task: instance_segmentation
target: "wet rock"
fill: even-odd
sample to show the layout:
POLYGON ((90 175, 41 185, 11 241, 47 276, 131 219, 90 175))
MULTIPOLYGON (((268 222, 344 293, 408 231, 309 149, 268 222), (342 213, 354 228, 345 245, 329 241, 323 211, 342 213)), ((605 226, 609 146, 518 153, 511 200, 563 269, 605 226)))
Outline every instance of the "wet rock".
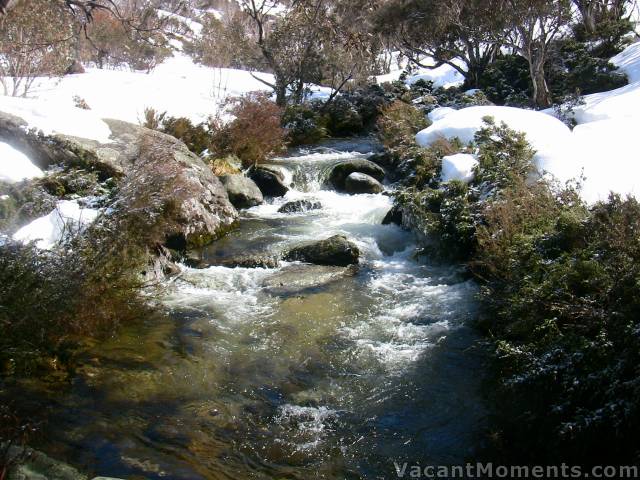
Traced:
POLYGON ((320 265, 325 265, 346 266, 358 263, 360 252, 357 246, 351 242, 344 236, 337 235, 327 239, 294 248, 285 254, 285 260, 292 261, 298 261, 320 265))
POLYGON ((254 181, 242 175, 239 174, 235 175, 226 175, 219 177, 225 188, 231 203, 237 208, 250 208, 262 204, 264 201, 263 194, 254 181))
POLYGON ((87 476, 82 474, 72 467, 49 457, 43 453, 30 448, 14 447, 10 447, 8 454, 9 458, 19 458, 18 465, 11 470, 7 476, 7 480, 87 480, 87 476))
POLYGON ((263 268, 268 269, 277 268, 279 265, 279 260, 276 256, 262 255, 246 255, 242 256, 237 256, 229 258, 226 258, 216 263, 218 265, 230 268, 263 268))
POLYGON ((355 172, 350 174, 345 181, 345 191, 350 194, 373 194, 380 193, 385 190, 382 184, 374 178, 366 174, 355 172))
POLYGON ((302 264, 298 264, 285 267, 277 273, 267 278, 264 283, 265 291, 270 294, 285 297, 298 296, 317 291, 334 283, 345 277, 354 275, 357 271, 357 266, 344 267, 302 264))
POLYGON ((299 200, 286 203, 278 209, 278 213, 296 213, 309 211, 322 209, 322 204, 319 202, 308 200, 299 200))
POLYGON ((285 177, 284 173, 276 168, 265 166, 254 166, 246 173, 257 185, 264 196, 271 197, 280 197, 286 195, 290 188, 285 184, 285 177))
POLYGON ((383 225, 387 225, 394 224, 399 226, 403 226, 403 213, 402 208, 398 205, 394 205, 389 211, 386 215, 382 222, 383 225))
POLYGON ((380 182, 385 178, 385 171, 381 167, 370 161, 365 159, 352 159, 354 160, 345 161, 338 164, 333 168, 329 176, 329 180, 335 188, 341 191, 345 190, 345 183, 347 178, 354 172, 366 174, 380 182))

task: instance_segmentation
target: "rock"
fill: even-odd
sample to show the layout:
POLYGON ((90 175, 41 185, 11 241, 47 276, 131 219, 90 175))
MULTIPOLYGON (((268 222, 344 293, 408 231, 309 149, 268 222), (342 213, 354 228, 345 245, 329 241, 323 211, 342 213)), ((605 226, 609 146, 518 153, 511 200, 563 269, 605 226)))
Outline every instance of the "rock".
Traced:
POLYGON ((322 209, 322 205, 320 202, 316 202, 309 200, 297 200, 295 201, 287 202, 279 208, 278 213, 294 213, 303 212, 322 209))
POLYGON ((254 166, 249 170, 248 175, 257 185, 264 196, 271 197, 280 197, 286 195, 290 188, 285 184, 285 176, 283 172, 273 167, 261 166, 254 166))
POLYGON ((357 266, 346 267, 300 264, 285 266, 283 269, 265 280, 263 286, 268 294, 284 297, 298 296, 317 291, 330 285, 346 276, 354 275, 357 271, 357 266))
POLYGON ((337 235, 327 239, 294 248, 285 254, 284 258, 288 261, 298 261, 320 265, 349 266, 347 265, 357 264, 360 254, 358 247, 342 235, 337 235))
POLYGON ((145 208, 158 217, 160 224, 155 225, 159 234, 166 238, 169 249, 184 250, 205 246, 229 232, 237 223, 238 213, 230 202, 224 186, 206 165, 181 142, 171 136, 132 125, 130 129, 138 134, 138 154, 134 164, 127 168, 127 173, 116 198, 116 205, 121 205, 125 208, 132 206, 145 208))
POLYGON ((84 74, 85 70, 81 62, 77 60, 74 60, 70 66, 69 66, 65 72, 65 75, 78 74, 84 74))
POLYGON ((230 268, 258 268, 271 269, 279 267, 279 260, 276 256, 262 255, 243 255, 223 259, 215 265, 224 266, 230 268))
POLYGON ((362 173, 354 172, 347 177, 344 189, 347 193, 354 194, 371 194, 380 193, 385 190, 381 183, 374 178, 368 175, 362 173))
POLYGON ((219 177, 225 188, 231 203, 237 208, 250 208, 262 204, 264 200, 262 193, 254 181, 242 175, 239 174, 235 175, 226 175, 219 177))
POLYGON ((57 461, 40 452, 27 447, 25 449, 13 446, 9 450, 9 458, 13 458, 17 456, 24 459, 8 473, 7 480, 86 480, 88 477, 82 474, 72 467, 66 464, 57 461))
POLYGON ((329 180, 334 187, 341 191, 345 189, 345 183, 348 176, 355 172, 366 174, 380 182, 385 178, 385 171, 381 167, 370 161, 365 159, 352 159, 354 160, 345 161, 338 164, 333 168, 329 176, 329 180))
POLYGON ((224 186, 198 156, 189 151, 183 143, 171 136, 122 121, 104 119, 111 131, 109 143, 104 144, 94 140, 61 135, 44 135, 28 130, 26 122, 18 117, 0 113, 0 139, 26 154, 35 164, 44 169, 53 165, 59 165, 66 169, 77 167, 95 172, 101 180, 113 178, 119 188, 113 203, 113 215, 126 214, 133 209, 142 212, 155 219, 153 227, 159 238, 167 238, 174 249, 183 249, 205 245, 222 236, 237 224, 238 213, 230 202, 224 186))
POLYGON ((403 226, 403 212, 401 207, 396 204, 389 211, 386 215, 382 222, 383 225, 395 224, 399 226, 403 226))

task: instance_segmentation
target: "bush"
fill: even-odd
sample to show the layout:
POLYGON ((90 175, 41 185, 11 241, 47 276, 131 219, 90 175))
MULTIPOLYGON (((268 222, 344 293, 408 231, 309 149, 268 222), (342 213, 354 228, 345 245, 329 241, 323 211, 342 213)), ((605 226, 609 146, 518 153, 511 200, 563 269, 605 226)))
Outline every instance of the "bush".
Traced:
POLYGON ((398 100, 383 108, 377 123, 378 131, 378 137, 387 151, 393 155, 399 155, 401 150, 411 146, 415 145, 415 135, 420 131, 428 127, 429 123, 423 113, 411 105, 398 100))
POLYGON ((211 140, 211 132, 209 131, 208 124, 203 123, 194 125, 188 118, 182 117, 177 117, 163 116, 159 130, 180 140, 194 153, 201 155, 209 148, 211 140))
POLYGON ((331 136, 338 137, 345 137, 358 135, 363 131, 364 127, 363 119, 355 104, 345 97, 337 96, 330 104, 323 106, 323 115, 326 120, 327 128, 331 136))
POLYGON ((282 112, 281 108, 271 101, 268 93, 256 92, 239 97, 230 98, 226 104, 229 113, 234 119, 230 122, 226 122, 219 118, 211 118, 211 154, 217 158, 233 155, 239 158, 245 168, 263 162, 272 156, 284 151, 286 132, 281 126, 282 112))
POLYGON ((287 137, 289 144, 295 146, 300 145, 317 143, 323 139, 328 137, 328 132, 323 117, 318 113, 318 108, 307 103, 297 105, 290 105, 285 109, 282 120, 284 129, 287 131, 287 137))

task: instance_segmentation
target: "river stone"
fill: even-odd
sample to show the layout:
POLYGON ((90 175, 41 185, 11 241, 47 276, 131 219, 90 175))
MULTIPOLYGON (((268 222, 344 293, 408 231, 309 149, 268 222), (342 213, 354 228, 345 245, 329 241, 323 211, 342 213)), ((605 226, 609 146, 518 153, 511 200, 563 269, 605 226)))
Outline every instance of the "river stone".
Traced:
POLYGON ((219 177, 223 185, 224 185, 230 201, 237 208, 250 208, 262 204, 264 200, 262 193, 254 181, 242 175, 238 174, 236 175, 226 175, 219 177))
POLYGON ((263 286, 268 294, 284 297, 295 296, 315 292, 346 276, 354 275, 357 270, 356 266, 347 267, 316 265, 302 264, 296 264, 285 267, 277 273, 265 279, 263 286))
POLYGON ((384 218, 382 222, 383 225, 388 225, 395 224, 399 226, 403 226, 403 211, 401 207, 396 204, 389 211, 384 218))
POLYGON ((346 266, 358 263, 360 252, 357 246, 351 242, 343 235, 336 235, 327 239, 293 248, 285 254, 284 258, 288 261, 299 261, 312 264, 323 265, 346 266))
POLYGON ((280 197, 286 195, 290 188, 285 183, 285 175, 280 170, 266 166, 254 166, 247 173, 250 179, 252 179, 257 185, 264 196, 271 197, 280 197))
POLYGON ((7 477, 8 480, 87 480, 87 476, 83 475, 74 468, 64 463, 53 459, 41 452, 29 448, 23 449, 19 447, 11 447, 9 451, 9 457, 12 458, 20 454, 25 460, 21 461, 19 465, 11 470, 7 477))
POLYGON ((336 165, 332 170, 329 176, 329 180, 334 187, 340 191, 344 191, 346 179, 354 172, 366 174, 380 182, 385 178, 385 171, 381 167, 370 161, 365 159, 354 159, 352 160, 344 161, 336 165))
POLYGON ((237 256, 219 260, 216 265, 224 266, 230 268, 260 268, 271 269, 279 267, 279 260, 276 256, 262 255, 242 255, 241 256, 237 256))
POLYGON ((355 172, 347 177, 344 190, 350 194, 372 194, 381 193, 384 189, 383 185, 374 178, 366 174, 355 172))
POLYGON ((297 200, 295 201, 287 202, 279 208, 278 213, 296 213, 322 209, 322 205, 320 202, 308 200, 297 200))

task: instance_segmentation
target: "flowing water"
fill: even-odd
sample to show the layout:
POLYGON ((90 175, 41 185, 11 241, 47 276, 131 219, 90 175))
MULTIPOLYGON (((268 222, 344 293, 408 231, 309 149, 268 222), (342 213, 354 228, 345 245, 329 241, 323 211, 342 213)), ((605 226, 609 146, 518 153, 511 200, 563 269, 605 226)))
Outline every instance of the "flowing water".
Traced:
POLYGON ((369 479, 396 478, 394 463, 456 464, 473 458, 484 426, 485 415, 479 393, 483 356, 469 323, 474 315, 474 284, 452 267, 433 266, 415 261, 413 236, 397 227, 380 225, 392 202, 388 195, 343 195, 324 188, 324 180, 335 162, 363 155, 322 149, 273 162, 286 172, 295 188, 285 196, 244 212, 240 229, 202 252, 209 269, 185 269, 164 300, 171 313, 127 329, 118 338, 97 347, 78 374, 70 392, 60 395, 52 411, 45 450, 92 472, 126 478, 225 479, 369 479), (276 254, 293 245, 339 233, 348 236, 364 253, 359 268, 337 268, 285 263, 274 269, 249 269, 215 266, 220 259, 239 254, 276 254), (283 203, 300 199, 319 201, 323 209, 293 214, 277 213, 283 203))

